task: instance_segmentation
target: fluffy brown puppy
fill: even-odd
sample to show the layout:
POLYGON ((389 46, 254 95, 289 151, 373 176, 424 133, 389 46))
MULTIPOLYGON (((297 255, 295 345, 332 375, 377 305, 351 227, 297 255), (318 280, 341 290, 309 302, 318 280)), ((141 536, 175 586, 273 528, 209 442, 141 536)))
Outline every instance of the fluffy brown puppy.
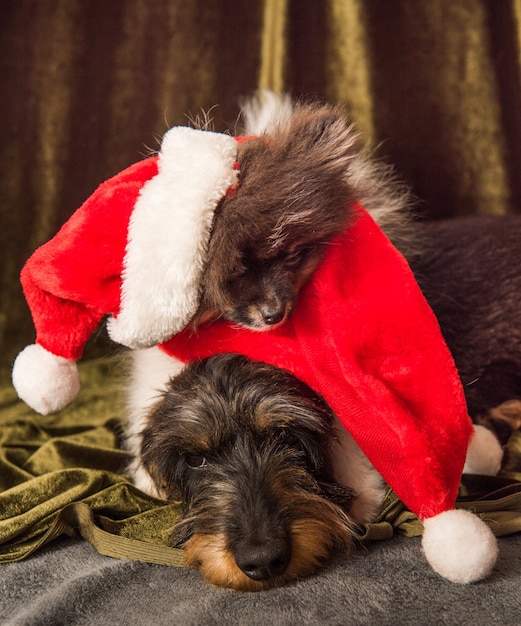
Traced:
MULTIPOLYGON (((258 137, 238 144, 240 183, 234 193, 226 196, 216 211, 202 282, 202 300, 196 323, 221 315, 229 320, 256 330, 266 330, 285 321, 295 306, 299 291, 322 260, 325 246, 348 226, 353 202, 361 202, 389 230, 400 209, 407 205, 407 194, 397 186, 389 169, 368 159, 360 147, 357 134, 340 107, 301 102, 292 106, 285 100, 275 100, 269 122, 258 137)), ((259 104, 254 100, 246 106, 247 129, 259 130, 259 104)))

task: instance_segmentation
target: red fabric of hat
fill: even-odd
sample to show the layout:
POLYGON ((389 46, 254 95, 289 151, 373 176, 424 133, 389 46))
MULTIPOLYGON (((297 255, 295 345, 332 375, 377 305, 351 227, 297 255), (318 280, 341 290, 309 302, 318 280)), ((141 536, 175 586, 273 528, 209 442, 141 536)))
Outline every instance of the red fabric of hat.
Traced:
POLYGON ((285 325, 263 333, 251 331, 222 321, 198 328, 197 335, 185 330, 161 346, 166 352, 186 362, 224 352, 236 352, 289 370, 324 397, 376 468, 406 505, 424 519, 454 506, 472 426, 467 413, 465 399, 453 360, 443 339, 436 319, 424 298, 405 260, 392 245, 366 211, 358 207, 358 218, 341 236, 332 241, 325 259, 301 294, 294 314, 285 325))

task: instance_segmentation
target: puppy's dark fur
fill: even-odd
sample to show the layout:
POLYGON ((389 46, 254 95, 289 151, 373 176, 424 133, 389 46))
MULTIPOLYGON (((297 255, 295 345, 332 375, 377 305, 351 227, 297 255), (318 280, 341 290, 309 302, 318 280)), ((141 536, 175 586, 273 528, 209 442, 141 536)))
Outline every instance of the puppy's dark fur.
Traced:
POLYGON ((208 261, 202 279, 202 300, 197 323, 217 315, 256 330, 266 330, 285 321, 295 306, 298 293, 322 259, 326 245, 347 227, 351 218, 350 206, 356 200, 374 205, 385 198, 390 210, 395 207, 396 194, 388 184, 389 172, 385 167, 366 160, 358 144, 358 136, 340 108, 327 105, 297 104, 289 111, 282 110, 265 135, 239 145, 238 152, 240 183, 234 194, 226 197, 217 210, 207 255, 208 261))
POLYGON ((151 412, 142 439, 142 462, 164 498, 183 500, 184 514, 173 530, 172 544, 185 547, 185 564, 198 567, 209 583, 241 590, 259 590, 281 585, 293 579, 313 573, 334 553, 346 552, 351 544, 350 522, 347 515, 354 493, 333 481, 328 451, 333 439, 333 415, 324 401, 307 387, 285 371, 235 355, 220 355, 188 366, 181 374, 171 380, 161 400, 151 412))
POLYGON ((499 217, 489 216, 469 217, 416 226, 416 250, 406 256, 428 301, 438 318, 443 335, 454 357, 465 391, 469 412, 476 422, 488 424, 504 443, 514 428, 521 427, 521 216, 510 215, 499 217), (505 402, 509 402, 506 412, 491 409, 505 402))

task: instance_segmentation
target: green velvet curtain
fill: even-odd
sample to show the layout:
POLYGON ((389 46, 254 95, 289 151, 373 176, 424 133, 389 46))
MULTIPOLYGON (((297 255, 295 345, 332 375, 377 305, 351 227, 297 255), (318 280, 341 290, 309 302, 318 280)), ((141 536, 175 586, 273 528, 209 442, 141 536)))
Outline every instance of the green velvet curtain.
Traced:
POLYGON ((16 352, 33 338, 32 324, 17 281, 22 264, 35 247, 49 238, 100 182, 157 148, 159 138, 169 126, 186 123, 186 115, 211 110, 217 131, 236 124, 239 99, 260 87, 288 91, 295 96, 314 96, 344 103, 380 157, 392 163, 411 186, 427 215, 436 218, 465 214, 519 212, 521 149, 521 113, 520 32, 521 0, 2 0, 0 7, 0 164, 2 180, 0 187, 0 366, 6 374, 16 352))

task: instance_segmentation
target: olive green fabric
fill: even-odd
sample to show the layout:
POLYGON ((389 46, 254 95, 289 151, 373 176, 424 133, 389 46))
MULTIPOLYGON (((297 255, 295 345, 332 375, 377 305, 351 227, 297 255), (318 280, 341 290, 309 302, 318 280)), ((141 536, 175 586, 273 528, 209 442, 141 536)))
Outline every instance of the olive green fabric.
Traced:
MULTIPOLYGON (((521 532, 521 471, 507 472, 504 468, 500 475, 495 477, 463 475, 456 507, 469 510, 478 515, 488 524, 494 534, 498 537, 521 532)), ((423 526, 420 520, 401 503, 394 493, 388 492, 381 513, 373 524, 364 524, 359 530, 359 539, 364 541, 390 539, 396 531, 407 537, 417 537, 423 535, 423 526)), ((521 438, 517 433, 508 444, 507 452, 515 461, 516 468, 521 470, 521 438)))
POLYGON ((120 404, 118 400, 119 376, 112 360, 104 359, 90 361, 81 368, 83 388, 77 402, 57 415, 48 417, 38 416, 16 398, 14 391, 7 385, 0 390, 0 561, 16 561, 28 556, 47 542, 61 535, 82 536, 104 554, 172 565, 180 565, 180 551, 168 548, 169 531, 180 515, 179 503, 169 503, 147 496, 130 484, 123 474, 128 459, 127 453, 119 449, 122 426, 120 404))
MULTIPOLYGON (((516 431, 511 436, 505 447, 502 468, 498 476, 463 475, 459 491, 456 507, 469 510, 479 515, 488 524, 495 535, 500 536, 521 532, 521 431, 516 431)), ((373 524, 366 524, 360 529, 359 538, 363 540, 379 540, 390 539, 396 531, 408 537, 422 536, 423 526, 419 519, 402 504, 393 492, 388 492, 381 513, 373 524)))
MULTIPOLYGON (((11 386, 0 389, 0 563, 21 560, 61 535, 85 538, 102 554, 173 566, 182 566, 182 551, 169 547, 169 533, 181 513, 180 503, 170 503, 147 496, 130 484, 123 472, 129 456, 120 448, 123 423, 119 393, 122 371, 116 359, 97 359, 81 365, 83 388, 77 401, 57 415, 46 417, 38 416, 17 399, 11 386)), ((521 433, 515 433, 508 444, 504 473, 498 478, 464 477, 458 506, 468 508, 483 516, 497 536, 521 531, 521 433)), ((358 529, 360 541, 390 539, 396 531, 409 537, 421 535, 422 526, 418 519, 403 507, 394 494, 389 493, 378 521, 358 529)))

